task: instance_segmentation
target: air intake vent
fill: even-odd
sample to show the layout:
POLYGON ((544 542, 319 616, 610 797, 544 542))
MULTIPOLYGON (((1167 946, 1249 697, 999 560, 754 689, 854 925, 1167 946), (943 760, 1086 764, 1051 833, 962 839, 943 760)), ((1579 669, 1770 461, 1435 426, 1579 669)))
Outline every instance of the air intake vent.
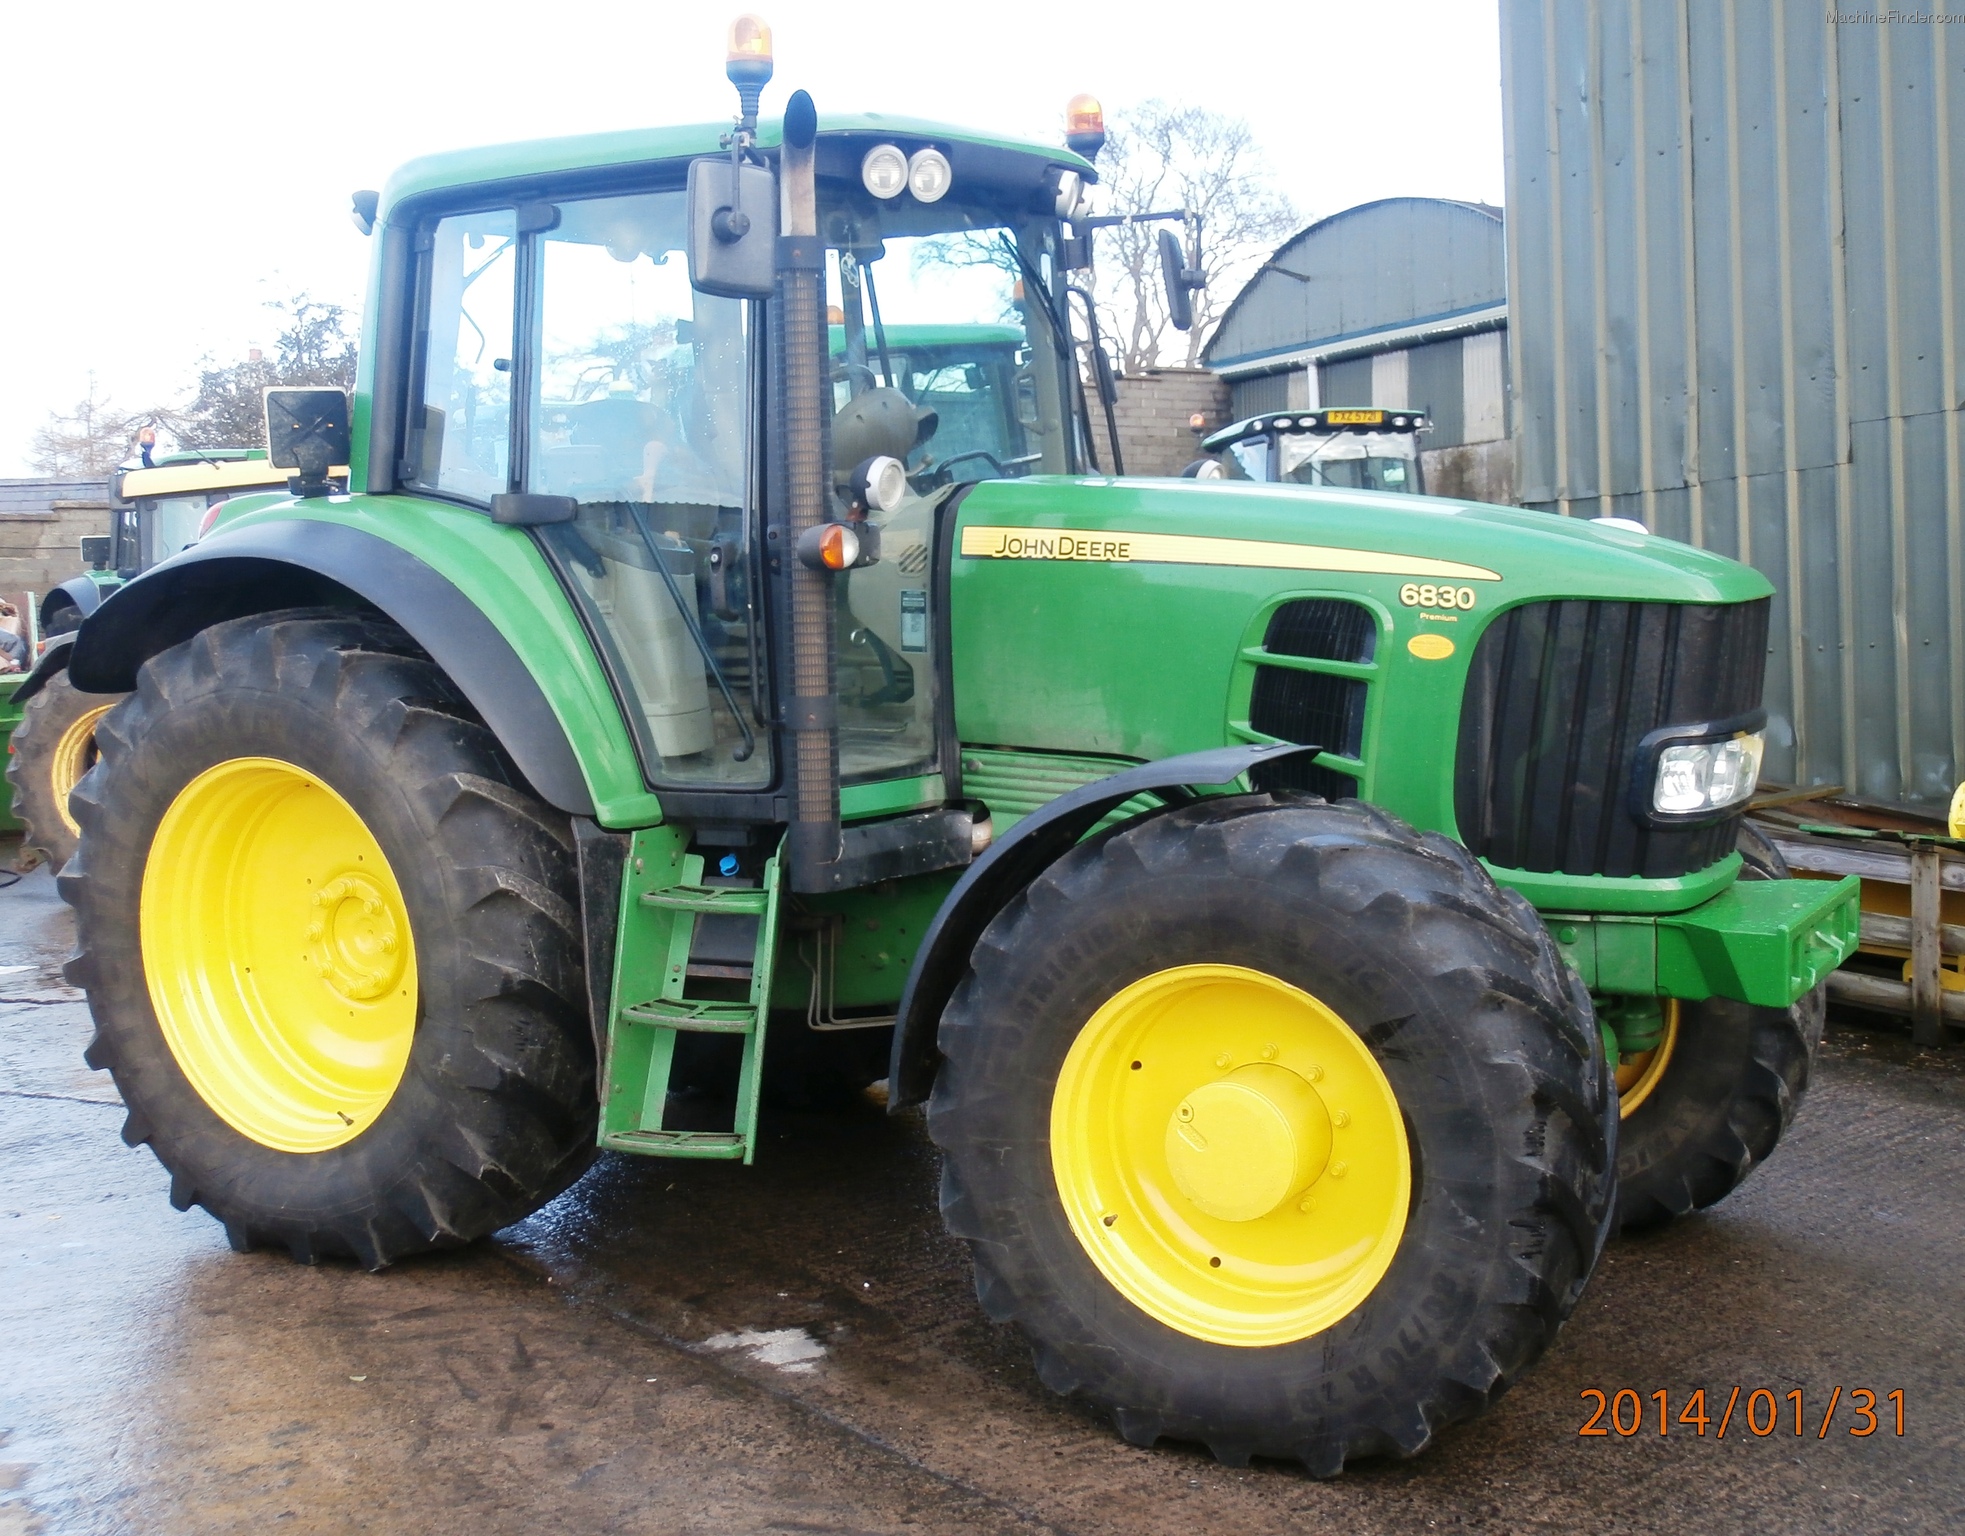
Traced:
POLYGON ((1375 652, 1376 625, 1371 611, 1359 604, 1339 599, 1302 599, 1285 603, 1270 617, 1262 647, 1273 654, 1351 663, 1370 663, 1375 652))
POLYGON ((1642 825, 1626 808, 1640 738, 1657 727, 1731 718, 1761 706, 1770 601, 1731 605, 1559 601, 1524 605, 1499 616, 1480 637, 1470 668, 1461 717, 1456 766, 1456 810, 1461 838, 1472 851, 1499 866, 1538 872, 1674 878, 1709 866, 1733 850, 1736 818, 1695 830, 1656 830, 1642 825))
MULTIPOLYGON (((1363 681, 1290 668, 1258 665, 1251 702, 1250 725, 1254 731, 1286 741, 1318 745, 1330 753, 1356 758, 1361 750, 1367 684, 1363 681)), ((1335 799, 1356 796, 1358 782, 1351 776, 1299 759, 1257 769, 1252 779, 1260 789, 1297 788, 1335 799)), ((1356 607, 1350 604, 1331 604, 1335 607, 1356 607)))

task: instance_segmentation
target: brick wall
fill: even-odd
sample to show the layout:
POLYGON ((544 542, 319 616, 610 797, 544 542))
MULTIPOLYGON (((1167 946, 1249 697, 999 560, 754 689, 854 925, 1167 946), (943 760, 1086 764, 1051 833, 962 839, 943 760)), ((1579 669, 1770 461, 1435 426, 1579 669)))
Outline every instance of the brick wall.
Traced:
MULTIPOLYGON (((1199 436, 1189 426, 1190 415, 1199 410, 1206 418, 1205 431, 1211 431, 1229 421, 1229 386, 1214 373, 1204 369, 1164 369, 1119 378, 1115 412, 1128 475, 1177 475, 1184 466, 1199 456, 1199 436)), ((1089 392, 1101 465, 1110 471, 1112 462, 1104 417, 1095 393, 1089 392)))
POLYGON ((105 534, 110 526, 106 484, 99 481, 38 480, 0 480, 0 594, 21 606, 30 593, 36 603, 49 589, 84 571, 78 544, 83 536, 105 534))

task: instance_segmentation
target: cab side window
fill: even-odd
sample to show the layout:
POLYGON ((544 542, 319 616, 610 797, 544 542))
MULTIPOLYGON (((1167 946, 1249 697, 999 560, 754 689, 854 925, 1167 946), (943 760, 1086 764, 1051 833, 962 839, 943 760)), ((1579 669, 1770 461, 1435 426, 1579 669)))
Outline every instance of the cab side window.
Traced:
POLYGON ((515 281, 517 258, 516 214, 508 209, 446 217, 435 226, 422 273, 427 296, 420 309, 424 327, 417 338, 420 366, 415 370, 403 475, 411 484, 482 503, 509 488, 515 281))

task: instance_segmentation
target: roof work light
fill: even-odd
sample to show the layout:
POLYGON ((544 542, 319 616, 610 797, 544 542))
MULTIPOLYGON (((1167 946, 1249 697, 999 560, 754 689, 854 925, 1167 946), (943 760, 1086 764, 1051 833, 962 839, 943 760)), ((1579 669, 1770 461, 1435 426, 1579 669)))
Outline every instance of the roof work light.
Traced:
POLYGON ((908 184, 908 159, 899 148, 890 144, 879 144, 869 150, 863 159, 861 170, 863 184, 868 192, 878 199, 886 200, 898 197, 908 184))

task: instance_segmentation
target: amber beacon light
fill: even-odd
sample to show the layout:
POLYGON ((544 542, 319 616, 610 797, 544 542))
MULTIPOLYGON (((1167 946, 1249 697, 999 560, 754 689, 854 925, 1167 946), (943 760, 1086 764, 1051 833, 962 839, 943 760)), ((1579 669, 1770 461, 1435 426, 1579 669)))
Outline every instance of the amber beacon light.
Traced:
POLYGON ((753 14, 743 14, 731 22, 727 35, 726 76, 738 88, 743 116, 748 121, 755 121, 762 89, 772 78, 774 70, 771 29, 763 20, 753 14))
POLYGON ((1085 92, 1072 97, 1066 107, 1066 142, 1071 149, 1089 159, 1095 159, 1106 142, 1106 131, 1102 105, 1097 97, 1085 92))

